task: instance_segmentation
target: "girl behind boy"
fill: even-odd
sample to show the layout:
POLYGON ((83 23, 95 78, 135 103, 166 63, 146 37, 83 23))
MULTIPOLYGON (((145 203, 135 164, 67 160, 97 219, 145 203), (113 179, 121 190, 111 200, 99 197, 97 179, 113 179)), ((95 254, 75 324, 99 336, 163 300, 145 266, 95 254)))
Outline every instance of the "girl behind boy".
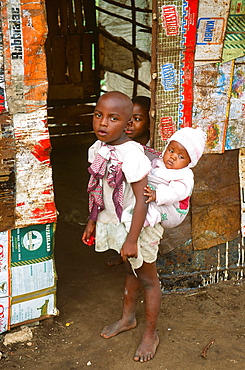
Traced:
POLYGON ((149 145, 150 135, 150 119, 149 115, 150 107, 150 98, 145 96, 137 96, 132 99, 133 105, 133 113, 131 121, 127 124, 126 133, 131 139, 136 141, 143 145, 149 145))
POLYGON ((145 309, 146 319, 145 328, 141 342, 133 357, 135 361, 146 362, 154 357, 159 341, 156 329, 156 324, 161 302, 161 292, 156 267, 156 262, 159 242, 162 236, 163 229, 159 222, 154 226, 143 227, 147 211, 146 197, 143 195, 144 189, 147 185, 147 175, 150 171, 151 165, 143 150, 141 145, 129 139, 125 132, 126 125, 130 121, 132 114, 132 102, 125 94, 118 92, 109 92, 100 97, 95 108, 93 122, 94 131, 98 139, 89 150, 89 162, 92 163, 89 169, 91 176, 88 186, 90 217, 82 237, 84 243, 89 245, 91 237, 96 236, 95 251, 104 251, 111 248, 119 252, 124 260, 126 274, 122 317, 119 320, 105 327, 100 334, 105 338, 110 338, 121 332, 136 327, 135 311, 139 292, 142 285, 145 293, 145 309))

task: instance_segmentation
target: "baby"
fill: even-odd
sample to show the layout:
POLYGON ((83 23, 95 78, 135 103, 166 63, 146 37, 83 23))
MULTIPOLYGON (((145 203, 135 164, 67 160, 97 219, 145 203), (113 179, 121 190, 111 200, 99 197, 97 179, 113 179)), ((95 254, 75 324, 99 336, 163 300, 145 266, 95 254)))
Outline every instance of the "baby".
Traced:
POLYGON ((145 188, 144 195, 148 196, 147 202, 149 206, 144 226, 148 225, 152 226, 160 222, 164 228, 172 228, 179 225, 185 218, 189 210, 190 202, 190 198, 194 185, 194 176, 191 167, 195 166, 202 155, 205 147, 206 135, 200 128, 185 127, 175 132, 169 140, 167 146, 159 158, 153 159, 152 164, 152 169, 148 176, 148 184, 145 188))

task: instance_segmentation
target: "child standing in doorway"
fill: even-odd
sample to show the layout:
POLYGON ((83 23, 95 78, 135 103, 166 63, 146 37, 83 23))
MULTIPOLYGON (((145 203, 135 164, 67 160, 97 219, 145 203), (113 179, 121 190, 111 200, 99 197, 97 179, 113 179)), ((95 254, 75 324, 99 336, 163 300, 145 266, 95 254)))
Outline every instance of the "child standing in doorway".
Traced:
POLYGON ((162 236, 163 228, 160 223, 153 226, 143 226, 147 212, 147 199, 144 195, 144 189, 147 185, 147 176, 151 169, 150 161, 145 155, 142 146, 129 138, 125 132, 127 124, 131 119, 133 106, 132 102, 125 94, 113 91, 105 94, 100 97, 95 108, 93 120, 93 128, 98 140, 89 148, 89 162, 92 163, 89 169, 91 176, 88 186, 90 215, 88 223, 83 234, 82 239, 85 244, 90 244, 90 239, 95 236, 95 251, 104 251, 111 248, 119 252, 124 261, 126 274, 122 315, 119 320, 105 327, 101 332, 101 336, 107 339, 112 337, 123 331, 134 328, 137 324, 135 314, 136 306, 139 293, 142 286, 145 294, 145 309, 146 319, 145 328, 141 342, 134 355, 134 360, 142 362, 148 361, 154 357, 159 341, 156 330, 156 326, 161 300, 161 293, 159 280, 157 275, 156 264, 158 245, 162 236))
MULTIPOLYGON (((150 119, 149 115, 150 109, 150 98, 146 96, 137 96, 132 99, 133 105, 133 112, 131 120, 127 124, 126 129, 126 133, 128 137, 137 142, 141 144, 145 149, 145 153, 151 160, 152 154, 148 152, 146 147, 149 147, 150 143, 150 119)), ((105 263, 108 267, 120 265, 123 261, 119 253, 118 255, 113 255, 108 258, 105 263)))

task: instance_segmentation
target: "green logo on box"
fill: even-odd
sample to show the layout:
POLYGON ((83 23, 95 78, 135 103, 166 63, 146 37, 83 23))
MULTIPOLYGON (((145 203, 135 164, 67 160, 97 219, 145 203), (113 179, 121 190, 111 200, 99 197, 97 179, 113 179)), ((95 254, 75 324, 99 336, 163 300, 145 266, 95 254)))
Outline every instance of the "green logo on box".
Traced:
POLYGON ((53 244, 55 225, 54 223, 45 224, 35 225, 24 228, 20 228, 11 230, 11 267, 18 266, 28 264, 36 263, 48 260, 53 257, 53 244))

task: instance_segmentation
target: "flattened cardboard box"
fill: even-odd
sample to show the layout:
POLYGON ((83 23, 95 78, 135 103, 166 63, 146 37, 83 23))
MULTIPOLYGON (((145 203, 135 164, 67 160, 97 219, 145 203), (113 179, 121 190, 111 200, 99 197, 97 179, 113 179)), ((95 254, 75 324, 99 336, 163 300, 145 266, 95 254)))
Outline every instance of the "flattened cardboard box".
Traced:
POLYGON ((13 325, 19 324, 31 320, 44 318, 51 315, 57 315, 56 302, 56 275, 53 255, 55 224, 51 224, 37 225, 5 231, 0 233, 0 332, 6 331, 13 325))

